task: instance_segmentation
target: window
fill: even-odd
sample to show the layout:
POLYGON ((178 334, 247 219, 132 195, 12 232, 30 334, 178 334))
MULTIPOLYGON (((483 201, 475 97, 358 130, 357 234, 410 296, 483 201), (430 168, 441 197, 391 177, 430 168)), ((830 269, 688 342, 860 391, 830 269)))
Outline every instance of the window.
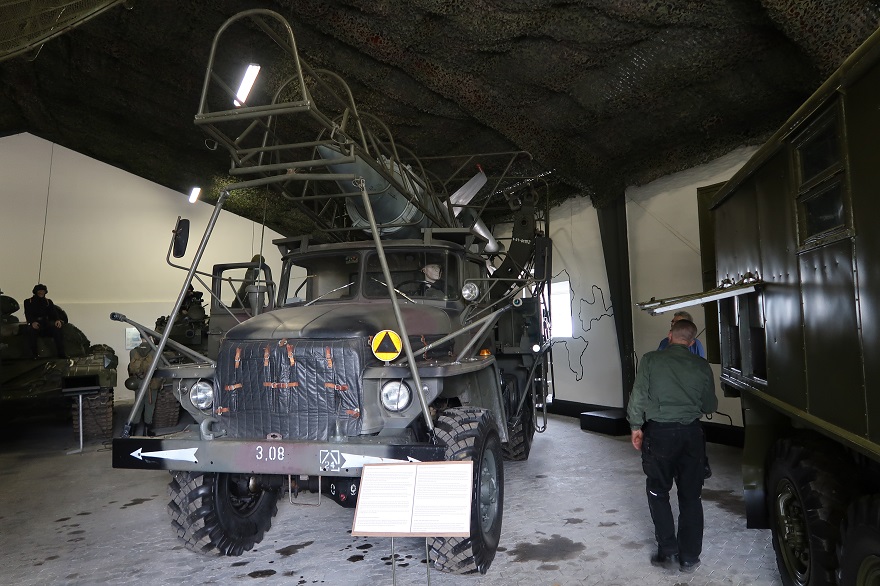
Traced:
POLYGON ((740 350, 739 305, 740 298, 738 297, 732 297, 719 301, 721 327, 722 345, 724 351, 722 355, 722 367, 740 371, 742 367, 740 350))
POLYGON ((287 287, 283 297, 288 304, 317 301, 327 301, 354 298, 359 286, 358 279, 360 260, 359 254, 326 254, 299 258, 287 267, 288 274, 287 287))
POLYGON ((843 187, 841 181, 836 181, 833 185, 817 194, 805 198, 802 202, 806 235, 808 237, 840 228, 845 227, 845 221, 843 197, 843 187))
POLYGON ((837 138, 836 126, 833 118, 822 121, 817 130, 813 131, 809 138, 798 147, 798 158, 801 183, 808 183, 824 172, 840 165, 841 161, 841 152, 837 138))
POLYGON ((847 210, 847 187, 838 109, 832 108, 824 113, 793 142, 796 172, 799 238, 802 246, 816 245, 828 241, 829 237, 835 238, 847 235, 850 226, 847 210))
POLYGON ((551 332, 552 338, 572 338, 573 334, 572 321, 571 296, 570 281, 561 281, 552 283, 550 300, 551 318, 551 332))
POLYGON ((762 383, 766 382, 767 376, 766 347, 766 337, 763 300, 763 294, 760 290, 726 299, 720 301, 721 334, 724 342, 723 347, 722 366, 744 376, 762 383))
POLYGON ((749 329, 748 333, 749 363, 748 374, 753 378, 757 378, 766 381, 767 377, 766 354, 766 335, 762 292, 756 292, 745 296, 745 303, 747 304, 749 329))
MULTIPOLYGON (((460 292, 458 265, 458 257, 441 251, 395 251, 386 251, 386 259, 391 276, 393 287, 402 295, 411 299, 432 299, 437 300, 458 299, 460 292)), ((371 254, 367 257, 364 288, 364 295, 371 298, 387 298, 389 294, 378 254, 371 254)))

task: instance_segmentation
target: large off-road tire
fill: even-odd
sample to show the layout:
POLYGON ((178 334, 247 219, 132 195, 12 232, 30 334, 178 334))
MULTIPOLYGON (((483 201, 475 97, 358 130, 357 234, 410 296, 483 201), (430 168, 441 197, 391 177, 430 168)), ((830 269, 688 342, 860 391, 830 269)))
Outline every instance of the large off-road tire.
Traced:
POLYGON ((511 413, 518 405, 520 396, 519 381, 515 375, 504 375, 506 391, 510 394, 511 401, 507 402, 510 407, 507 423, 508 442, 502 445, 504 460, 523 461, 528 459, 535 432, 534 423, 533 402, 532 397, 527 397, 520 414, 511 413))
MULTIPOLYGON (((101 388, 96 395, 82 396, 82 415, 83 439, 103 439, 113 437, 113 417, 114 397, 112 388, 101 388)), ((73 423, 74 436, 79 437, 79 398, 75 396, 72 400, 71 411, 73 423)))
POLYGON ((461 574, 485 573, 494 559, 500 538, 503 509, 503 462, 497 424, 491 412, 476 408, 450 408, 440 413, 435 430, 437 440, 446 447, 445 460, 450 461, 473 461, 473 487, 471 509, 470 536, 465 538, 438 537, 428 538, 434 567, 445 572, 461 574))
POLYGON ((767 484, 768 506, 771 522, 772 540, 782 581, 787 586, 832 586, 837 567, 836 548, 840 540, 840 524, 846 508, 848 489, 845 483, 850 474, 816 445, 796 439, 782 439, 775 446, 767 484))
POLYGON ((172 471, 172 480, 169 484, 169 493, 172 498, 167 508, 172 520, 172 526, 187 548, 197 552, 231 556, 237 556, 251 549, 262 540, 277 511, 278 492, 267 490, 251 493, 247 488, 248 476, 224 473, 207 473, 172 471))
POLYGON ((156 397, 156 403, 153 415, 152 428, 157 429, 174 427, 179 423, 181 406, 175 397, 169 385, 163 385, 159 390, 156 397))
POLYGON ((839 568, 837 572, 837 585, 842 586, 872 586, 880 584, 880 495, 873 495, 860 498, 851 504, 841 527, 841 543, 838 549, 839 568))

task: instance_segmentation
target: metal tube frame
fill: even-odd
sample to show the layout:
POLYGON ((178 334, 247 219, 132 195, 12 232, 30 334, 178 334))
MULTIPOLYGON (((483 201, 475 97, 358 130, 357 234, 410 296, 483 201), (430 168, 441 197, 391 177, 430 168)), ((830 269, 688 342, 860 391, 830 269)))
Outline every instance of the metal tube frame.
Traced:
POLYGON ((423 391, 421 381, 412 348, 400 309, 389 268, 371 204, 369 195, 363 177, 354 181, 361 191, 362 197, 376 248, 389 294, 394 314, 400 330, 400 335, 412 377, 414 382, 424 418, 430 434, 433 436, 434 430, 434 425, 430 415, 430 408, 423 391))
MULTIPOLYGON (((220 194, 193 259, 172 311, 168 318, 168 323, 172 323, 178 314, 201 259, 207 246, 208 241, 222 210, 224 204, 229 195, 228 191, 224 190, 220 194)), ((162 357, 162 352, 168 343, 170 334, 172 328, 166 327, 156 348, 156 353, 136 395, 134 404, 122 432, 122 438, 129 438, 134 422, 135 415, 142 406, 149 388, 150 382, 162 357)))

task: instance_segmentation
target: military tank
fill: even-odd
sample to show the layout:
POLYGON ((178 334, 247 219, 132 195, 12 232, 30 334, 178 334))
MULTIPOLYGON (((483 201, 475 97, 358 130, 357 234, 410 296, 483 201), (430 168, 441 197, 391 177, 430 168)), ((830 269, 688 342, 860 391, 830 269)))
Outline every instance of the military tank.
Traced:
POLYGON ((107 438, 112 436, 113 424, 113 393, 117 380, 116 369, 119 360, 112 347, 102 344, 92 345, 83 332, 69 322, 63 309, 56 306, 64 322, 61 330, 66 358, 59 358, 52 338, 38 337, 38 357, 33 359, 24 329, 27 325, 15 314, 21 309, 17 300, 0 292, 0 422, 7 423, 27 417, 52 413, 72 415, 74 434, 79 435, 79 403, 73 395, 63 392, 74 388, 95 387, 97 392, 83 395, 82 425, 84 438, 107 438))

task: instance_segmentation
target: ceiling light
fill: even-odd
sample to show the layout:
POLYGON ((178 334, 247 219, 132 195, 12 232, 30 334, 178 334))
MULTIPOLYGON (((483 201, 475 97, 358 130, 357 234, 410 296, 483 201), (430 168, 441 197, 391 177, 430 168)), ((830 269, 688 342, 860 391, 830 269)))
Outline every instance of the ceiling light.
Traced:
POLYGON ((201 187, 194 187, 191 192, 189 198, 189 202, 191 203, 195 203, 198 199, 201 191, 201 187))
POLYGON ((259 72, 261 67, 256 64, 249 64, 236 94, 236 100, 234 100, 234 105, 238 107, 242 106, 245 102, 259 72))

